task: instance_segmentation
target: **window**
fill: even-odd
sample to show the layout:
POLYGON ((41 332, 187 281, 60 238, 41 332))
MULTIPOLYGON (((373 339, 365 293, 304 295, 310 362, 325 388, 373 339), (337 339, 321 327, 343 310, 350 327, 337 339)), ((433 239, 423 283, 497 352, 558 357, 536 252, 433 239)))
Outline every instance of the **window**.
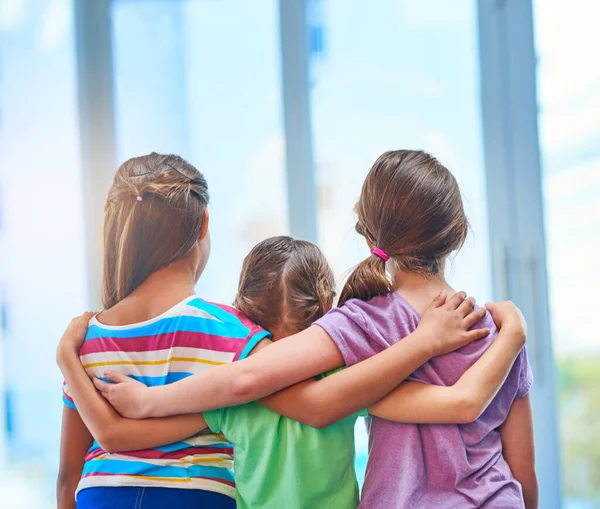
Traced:
POLYGON ((278 14, 276 1, 233 0, 228 2, 205 2, 192 0, 187 2, 145 1, 113 3, 113 39, 117 152, 119 161, 151 151, 180 153, 206 175, 211 196, 211 234, 213 254, 199 285, 200 294, 212 300, 229 303, 233 301, 243 258, 257 242, 267 237, 288 233, 281 109, 278 14))
POLYGON ((596 289, 600 286, 600 151, 600 68, 590 63, 596 60, 596 51, 600 38, 594 22, 600 14, 600 8, 596 3, 578 0, 574 2, 535 2, 537 48, 539 56, 538 85, 540 108, 540 143, 542 152, 551 328, 557 373, 563 485, 565 508, 582 509, 598 507, 600 503, 600 435, 598 408, 600 404, 600 334, 594 322, 598 301, 596 289))
POLYGON ((0 478, 1 503, 7 507, 45 507, 45 495, 55 480, 61 413, 60 393, 61 377, 54 360, 56 343, 71 317, 80 312, 86 300, 82 208, 82 186, 78 164, 78 144, 73 14, 71 2, 51 0, 0 2, 0 254, 0 296, 5 317, 4 340, 0 346, 0 464, 6 459, 12 468, 0 478), (20 472, 29 480, 23 481, 20 472))

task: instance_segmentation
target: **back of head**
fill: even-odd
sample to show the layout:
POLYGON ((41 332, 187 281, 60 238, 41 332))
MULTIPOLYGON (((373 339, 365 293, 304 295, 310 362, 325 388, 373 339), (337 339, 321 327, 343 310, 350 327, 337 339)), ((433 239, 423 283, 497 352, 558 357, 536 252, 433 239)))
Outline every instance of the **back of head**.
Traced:
POLYGON ((287 236, 277 236, 265 240, 256 245, 244 259, 235 306, 254 322, 275 335, 275 331, 285 330, 285 336, 298 332, 308 327, 327 312, 332 305, 335 284, 333 274, 324 256, 317 246, 309 242, 294 239, 287 236))
MULTIPOLYGON (((359 200, 355 208, 358 218, 356 229, 359 234, 363 235, 373 248, 378 248, 390 257, 388 264, 391 273, 400 270, 428 275, 437 274, 443 270, 445 258, 463 245, 468 231, 468 222, 465 215, 459 187, 452 173, 434 157, 422 151, 399 150, 384 153, 377 159, 365 180, 359 200)), ((386 262, 375 254, 360 263, 349 277, 340 297, 340 305, 352 298, 367 300, 393 291, 392 283, 386 274, 386 262)))
POLYGON ((209 199, 206 180, 198 170, 179 156, 153 153, 148 155, 129 159, 118 169, 109 192, 105 207, 104 231, 103 304, 107 310, 126 297, 152 273, 186 256, 197 241, 203 225, 204 213, 209 199))

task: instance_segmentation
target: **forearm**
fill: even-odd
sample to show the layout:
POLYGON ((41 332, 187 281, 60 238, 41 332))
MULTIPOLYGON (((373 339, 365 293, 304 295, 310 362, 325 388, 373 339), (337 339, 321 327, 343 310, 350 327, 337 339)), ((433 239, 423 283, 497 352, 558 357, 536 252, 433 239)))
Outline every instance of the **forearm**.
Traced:
MULTIPOLYGON (((393 346, 370 358, 316 382, 302 384, 302 390, 297 392, 291 402, 285 406, 281 403, 272 405, 273 401, 261 402, 270 408, 296 420, 318 428, 325 427, 345 418, 367 407, 390 392, 415 370, 429 359, 429 352, 421 346, 419 332, 415 332, 393 346)), ((276 395, 270 397, 275 399, 276 395)))
POLYGON ((70 473, 72 474, 59 473, 57 484, 57 509, 76 509, 75 493, 80 477, 81 472, 77 473, 70 473))
POLYGON ((65 350, 59 352, 57 358, 59 366, 69 388, 69 393, 76 405, 82 419, 92 435, 96 440, 113 429, 119 416, 106 400, 97 392, 81 363, 77 354, 73 351, 65 350))
POLYGON ((447 387, 408 382, 401 384, 397 389, 369 408, 370 414, 396 422, 431 424, 462 423, 473 422, 483 413, 493 399, 504 382, 525 341, 522 333, 507 329, 502 331, 481 358, 470 368, 461 377, 453 386, 447 387))
POLYGON ((74 401, 82 419, 101 447, 107 452, 128 451, 146 449, 164 445, 186 438, 206 428, 206 423, 201 414, 183 415, 159 419, 135 420, 121 417, 95 389, 74 352, 59 356, 59 364, 69 388, 70 394, 74 401))
POLYGON ((392 392, 368 408, 369 414, 391 421, 416 424, 458 424, 471 422, 478 418, 474 414, 472 401, 467 393, 454 387, 447 387, 425 384, 417 382, 404 382, 392 392))
POLYGON ((525 343, 525 334, 521 331, 515 331, 509 328, 501 329, 497 337, 478 361, 466 371, 451 389, 456 392, 458 396, 469 404, 471 413, 475 420, 485 411, 504 383, 516 359, 525 343))
POLYGON ((137 420, 119 417, 118 426, 113 431, 110 438, 106 440, 103 447, 107 452, 130 451, 148 449, 173 443, 187 438, 208 427, 201 413, 163 418, 157 418, 137 420))
POLYGON ((178 414, 194 413, 243 404, 263 398, 292 385, 343 365, 343 360, 341 354, 331 339, 320 327, 313 326, 299 334, 280 340, 246 359, 192 376, 168 386, 151 388, 144 403, 143 415, 155 417, 178 414))
POLYGON ((526 509, 538 509, 538 485, 535 464, 535 451, 532 410, 530 398, 527 394, 524 398, 514 401, 507 418, 500 428, 500 434, 502 441, 502 453, 514 477, 521 485, 526 509))
POLYGON ((523 496, 525 504, 525 509, 538 509, 539 499, 539 494, 538 481, 535 472, 531 472, 530 475, 525 478, 517 479, 521 484, 523 492, 523 496))

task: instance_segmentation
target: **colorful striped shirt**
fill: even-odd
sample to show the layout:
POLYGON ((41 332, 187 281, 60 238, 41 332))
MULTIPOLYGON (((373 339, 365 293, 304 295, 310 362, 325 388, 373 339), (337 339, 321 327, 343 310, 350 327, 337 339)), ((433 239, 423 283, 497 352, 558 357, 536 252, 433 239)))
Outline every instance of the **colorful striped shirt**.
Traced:
MULTIPOLYGON (((101 378, 106 368, 125 373, 149 386, 165 385, 217 366, 245 358, 259 341, 270 334, 251 323, 235 309, 207 302, 193 295, 152 320, 127 326, 107 326, 92 318, 79 356, 88 374, 101 378)), ((77 492, 89 487, 112 486, 151 486, 209 490, 236 498, 233 474, 233 448, 223 435, 206 430, 183 441, 147 450, 116 453, 107 453, 95 441, 88 452, 77 492)), ((76 410, 73 400, 69 395, 68 386, 63 386, 63 402, 76 410)))

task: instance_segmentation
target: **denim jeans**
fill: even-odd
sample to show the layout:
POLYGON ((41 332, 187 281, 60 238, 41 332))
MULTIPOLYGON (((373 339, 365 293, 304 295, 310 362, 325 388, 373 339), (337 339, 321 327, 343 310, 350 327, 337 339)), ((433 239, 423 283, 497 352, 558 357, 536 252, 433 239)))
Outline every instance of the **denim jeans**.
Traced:
POLYGON ((185 489, 150 487, 96 487, 82 490, 77 497, 77 509, 166 509, 170 508, 183 509, 236 509, 235 500, 225 495, 209 491, 185 489))

